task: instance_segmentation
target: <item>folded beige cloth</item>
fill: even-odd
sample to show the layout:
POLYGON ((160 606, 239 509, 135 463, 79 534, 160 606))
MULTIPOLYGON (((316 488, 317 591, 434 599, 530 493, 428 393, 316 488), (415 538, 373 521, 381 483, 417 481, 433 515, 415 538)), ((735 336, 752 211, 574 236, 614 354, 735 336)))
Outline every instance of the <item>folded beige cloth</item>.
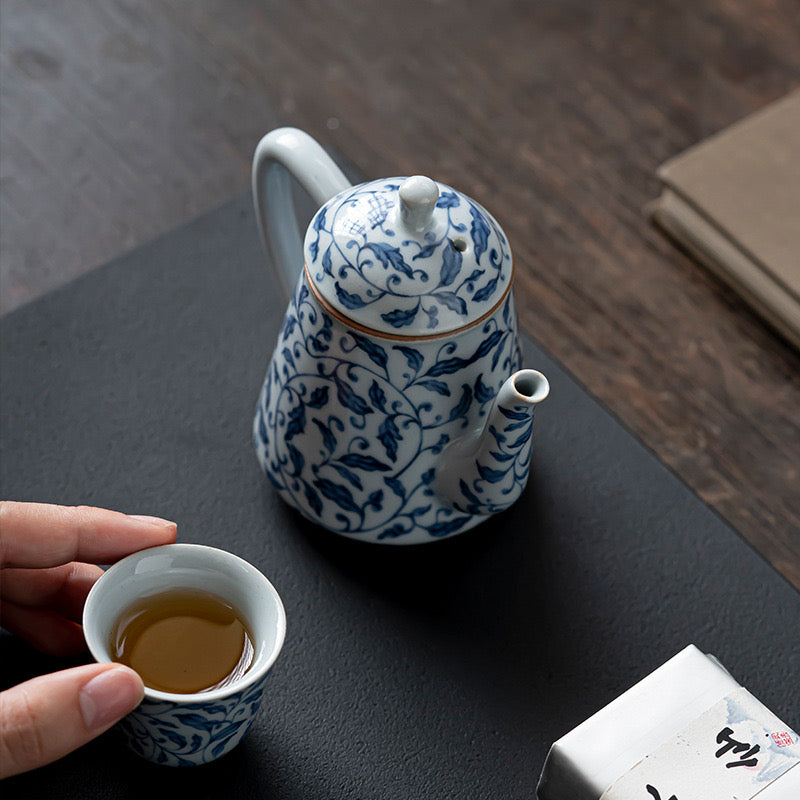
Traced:
POLYGON ((800 89, 718 133, 663 164, 657 173, 663 184, 663 194, 649 207, 654 221, 742 295, 745 300, 792 343, 800 349, 800 89))

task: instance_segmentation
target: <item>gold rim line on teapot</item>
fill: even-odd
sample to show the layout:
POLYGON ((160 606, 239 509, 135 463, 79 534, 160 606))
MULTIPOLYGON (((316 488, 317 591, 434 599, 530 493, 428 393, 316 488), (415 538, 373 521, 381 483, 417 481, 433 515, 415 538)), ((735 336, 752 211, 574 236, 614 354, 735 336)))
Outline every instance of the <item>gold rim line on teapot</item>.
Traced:
POLYGON ((323 309, 338 321, 348 327, 358 332, 376 336, 383 339, 394 341, 431 341, 455 336, 464 331, 477 326, 493 315, 504 303, 512 289, 514 276, 514 263, 512 259, 510 279, 501 297, 494 306, 478 318, 456 329, 430 334, 411 334, 407 335, 374 329, 363 325, 353 320, 331 305, 319 292, 309 272, 307 262, 303 262, 303 270, 310 290, 323 309))

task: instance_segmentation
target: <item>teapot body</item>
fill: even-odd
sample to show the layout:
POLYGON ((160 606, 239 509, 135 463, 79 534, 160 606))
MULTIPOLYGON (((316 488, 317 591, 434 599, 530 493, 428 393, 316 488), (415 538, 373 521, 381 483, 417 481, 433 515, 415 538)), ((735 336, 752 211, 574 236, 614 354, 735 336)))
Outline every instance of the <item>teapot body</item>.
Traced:
POLYGON ((447 462, 444 456, 455 441, 478 437, 486 425, 500 388, 519 367, 520 353, 513 296, 510 290, 489 316, 460 330, 411 340, 359 329, 316 297, 304 270, 288 308, 257 404, 253 432, 257 455, 265 473, 282 498, 311 521, 337 533, 364 541, 412 545, 462 533, 513 502, 524 488, 528 473, 529 443, 505 454, 503 441, 494 442, 492 457, 498 457, 480 475, 491 477, 493 496, 509 499, 483 506, 469 501, 481 488, 474 483, 461 503, 437 491, 447 462))
POLYGON ((456 190, 424 176, 379 179, 352 186, 317 142, 297 128, 280 128, 265 135, 255 150, 252 178, 254 203, 261 236, 280 286, 295 287, 257 404, 253 430, 256 454, 270 482, 284 500, 312 522, 344 536, 364 541, 416 545, 459 534, 515 503, 528 479, 534 409, 550 391, 546 378, 534 369, 520 370, 520 350, 512 289, 513 261, 508 241, 497 220, 482 206, 456 190), (294 178, 319 206, 302 239, 289 186, 294 178))

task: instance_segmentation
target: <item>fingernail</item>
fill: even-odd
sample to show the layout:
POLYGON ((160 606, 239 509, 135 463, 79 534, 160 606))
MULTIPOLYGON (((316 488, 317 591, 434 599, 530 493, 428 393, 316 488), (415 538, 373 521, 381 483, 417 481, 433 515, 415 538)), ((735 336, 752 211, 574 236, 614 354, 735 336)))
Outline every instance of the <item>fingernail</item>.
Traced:
POLYGON ((95 676, 82 687, 79 694, 79 701, 85 724, 89 730, 100 730, 108 727, 134 709, 141 701, 143 694, 143 687, 140 678, 130 669, 115 667, 106 670, 95 676))
POLYGON ((176 522, 169 521, 158 517, 143 515, 129 514, 130 518, 166 527, 169 526, 175 526, 176 522))

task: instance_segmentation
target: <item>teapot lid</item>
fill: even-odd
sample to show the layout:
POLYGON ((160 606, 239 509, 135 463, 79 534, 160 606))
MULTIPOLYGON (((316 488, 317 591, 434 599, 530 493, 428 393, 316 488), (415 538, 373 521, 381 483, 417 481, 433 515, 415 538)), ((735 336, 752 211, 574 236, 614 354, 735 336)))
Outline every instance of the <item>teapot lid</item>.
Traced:
POLYGON ((513 261, 507 240, 497 221, 479 204, 451 188, 422 176, 376 180, 346 189, 327 202, 314 217, 305 236, 304 250, 307 275, 318 297, 350 321, 376 332, 413 337, 441 334, 459 329, 485 316, 504 298, 511 283, 513 261))

